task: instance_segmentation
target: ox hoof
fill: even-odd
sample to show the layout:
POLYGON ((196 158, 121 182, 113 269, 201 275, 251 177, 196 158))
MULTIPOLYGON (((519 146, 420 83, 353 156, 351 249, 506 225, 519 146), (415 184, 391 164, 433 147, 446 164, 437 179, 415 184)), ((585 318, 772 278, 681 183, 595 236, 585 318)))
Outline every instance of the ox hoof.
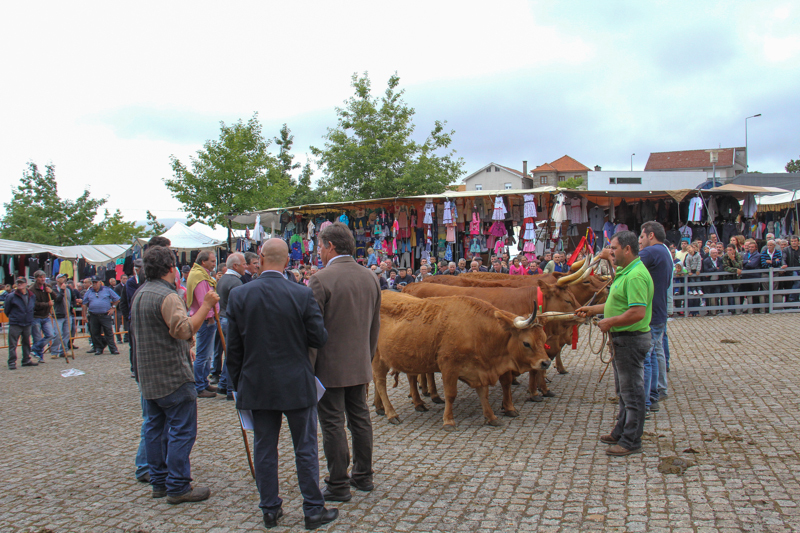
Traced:
POLYGON ((456 428, 455 424, 449 425, 447 424, 443 426, 443 428, 444 430, 450 432, 450 431, 454 431, 456 428))
POLYGON ((520 383, 517 378, 513 378, 511 384, 514 385, 519 385, 520 383))
POLYGON ((485 422, 487 423, 485 424, 493 427, 501 427, 504 425, 502 420, 498 418, 485 422))
POLYGON ((565 375, 570 373, 566 370, 559 370, 558 373, 562 375, 565 375))
POLYGON ((525 401, 534 402, 542 402, 543 400, 543 398, 542 397, 537 395, 537 396, 530 397, 525 401))
POLYGON ((385 414, 385 409, 376 409, 376 414, 380 416, 384 416, 385 414))
POLYGON ((397 416, 388 419, 389 423, 394 425, 398 425, 402 423, 401 419, 397 416))
POLYGON ((547 398, 551 398, 556 396, 552 391, 548 391, 544 393, 543 392, 543 396, 547 398))
POLYGON ((504 416, 509 417, 518 417, 519 415, 519 413, 515 410, 506 410, 508 411, 504 411, 504 416))
POLYGON ((423 392, 422 395, 426 397, 430 397, 432 395, 428 392, 423 392))
POLYGON ((415 410, 418 412, 426 412, 429 410, 428 407, 423 404, 422 404, 415 406, 415 410))
POLYGON ((446 402, 439 397, 433 397, 432 400, 433 403, 438 404, 443 404, 446 402))

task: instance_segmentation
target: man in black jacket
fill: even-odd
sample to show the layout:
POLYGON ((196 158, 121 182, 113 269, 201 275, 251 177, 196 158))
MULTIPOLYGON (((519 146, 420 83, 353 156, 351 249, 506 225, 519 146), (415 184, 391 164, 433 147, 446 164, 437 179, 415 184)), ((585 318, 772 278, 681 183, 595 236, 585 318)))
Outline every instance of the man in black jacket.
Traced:
POLYGON ((51 347, 51 351, 53 358, 64 357, 64 350, 69 348, 72 311, 76 305, 75 300, 75 293, 66 284, 67 279, 65 274, 60 274, 57 278, 57 286, 53 293, 55 306, 54 307, 56 318, 57 327, 56 338, 51 347))
MULTIPOLYGON (((782 250, 782 262, 781 269, 787 268, 800 267, 800 239, 796 236, 792 236, 790 240, 790 245, 782 250)), ((786 272, 786 276, 793 280, 789 282, 787 282, 784 288, 796 290, 800 288, 800 271, 786 272), (799 280, 794 280, 796 276, 799 280)), ((800 300, 799 295, 796 293, 787 295, 787 302, 797 302, 800 300)))
MULTIPOLYGON (((707 273, 723 273, 724 271, 722 258, 719 258, 717 247, 711 247, 709 250, 709 256, 702 260, 702 272, 707 273)), ((706 295, 724 292, 721 285, 708 285, 703 288, 706 295)), ((706 298, 706 306, 717 306, 717 298, 706 298)), ((719 275, 702 278, 710 282, 719 281, 720 277, 719 275)), ((718 315, 720 311, 709 311, 709 314, 718 315)))
POLYGON ((300 490, 304 499, 303 507, 306 529, 312 529, 337 519, 338 509, 325 509, 323 495, 318 485, 319 471, 317 436, 317 386, 308 348, 321 348, 327 340, 322 314, 311 290, 302 284, 288 282, 283 275, 289 259, 287 243, 276 238, 266 241, 261 250, 261 274, 250 283, 230 290, 226 311, 228 322, 228 352, 227 367, 231 383, 236 393, 236 408, 252 411, 255 435, 254 448, 256 479, 261 499, 260 504, 266 528, 275 527, 283 514, 278 489, 278 459, 277 448, 282 415, 286 416, 293 439, 300 490))

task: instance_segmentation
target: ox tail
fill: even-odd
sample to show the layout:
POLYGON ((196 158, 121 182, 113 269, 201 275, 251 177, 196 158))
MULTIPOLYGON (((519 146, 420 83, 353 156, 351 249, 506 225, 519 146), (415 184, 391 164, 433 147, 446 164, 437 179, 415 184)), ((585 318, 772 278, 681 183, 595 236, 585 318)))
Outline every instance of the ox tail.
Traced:
POLYGON ((398 385, 400 372, 396 370, 390 370, 390 375, 394 377, 394 382, 392 386, 392 388, 396 388, 398 385))

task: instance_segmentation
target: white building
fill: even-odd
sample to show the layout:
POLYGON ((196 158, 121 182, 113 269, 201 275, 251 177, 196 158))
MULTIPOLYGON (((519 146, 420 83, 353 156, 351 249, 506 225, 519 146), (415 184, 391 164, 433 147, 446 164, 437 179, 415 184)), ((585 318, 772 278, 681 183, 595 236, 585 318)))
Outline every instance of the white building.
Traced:
POLYGON ((467 191, 487 190, 532 189, 533 180, 527 173, 527 162, 523 161, 523 172, 493 163, 491 163, 464 178, 463 182, 467 191))
POLYGON ((694 189, 708 180, 705 171, 588 171, 588 191, 657 191, 687 189, 694 189))

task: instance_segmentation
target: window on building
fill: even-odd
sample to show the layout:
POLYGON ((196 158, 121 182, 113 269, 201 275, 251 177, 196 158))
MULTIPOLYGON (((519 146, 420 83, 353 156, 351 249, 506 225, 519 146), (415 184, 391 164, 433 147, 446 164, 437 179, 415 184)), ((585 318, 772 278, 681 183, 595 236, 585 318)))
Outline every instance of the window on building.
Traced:
POLYGON ((562 175, 559 175, 558 178, 558 182, 562 182, 566 180, 566 176, 562 175))
POLYGON ((609 184, 616 184, 616 179, 618 178, 609 178, 609 184))
POLYGON ((486 168, 486 172, 491 172, 491 168, 492 168, 491 166, 486 168))
POLYGON ((547 180, 547 176, 543 176, 545 175, 541 176, 540 177, 540 185, 547 185, 548 181, 547 180))
POLYGON ((617 184, 641 184, 642 182, 642 178, 640 177, 619 177, 621 178, 617 178, 617 184))
POLYGON ((580 175, 574 175, 573 177, 576 179, 582 179, 582 176, 580 175))
POLYGON ((499 172, 499 167, 494 167, 494 171, 497 172, 499 172))
POLYGON ((475 186, 475 190, 478 191, 484 190, 483 189, 482 184, 476 184, 475 186))
POLYGON ((504 185, 505 190, 513 189, 512 188, 512 183, 506 182, 504 185))

